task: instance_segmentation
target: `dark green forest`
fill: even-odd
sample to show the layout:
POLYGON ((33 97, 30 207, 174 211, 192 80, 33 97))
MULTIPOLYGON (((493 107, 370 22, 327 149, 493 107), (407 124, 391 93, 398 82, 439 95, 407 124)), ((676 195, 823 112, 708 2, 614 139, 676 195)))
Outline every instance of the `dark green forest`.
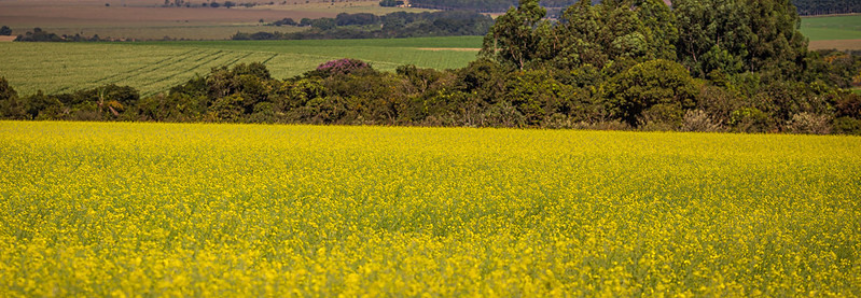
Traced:
POLYGON ((854 86, 861 86, 861 57, 841 51, 807 51, 807 39, 797 31, 800 20, 791 1, 779 0, 675 1, 672 11, 660 0, 610 0, 594 6, 587 2, 567 7, 558 22, 545 19, 546 10, 535 0, 522 0, 518 7, 499 17, 486 36, 479 58, 464 68, 444 71, 402 65, 396 72, 380 72, 361 60, 343 59, 328 62, 295 78, 273 79, 263 64, 255 63, 213 69, 208 75, 196 77, 161 94, 142 99, 134 88, 113 85, 65 94, 20 96, 0 78, 0 116, 5 119, 199 122, 284 123, 370 125, 509 127, 773 133, 861 134, 861 96, 848 91, 854 86))
MULTIPOLYGON (((505 12, 511 7, 516 7, 518 3, 516 0, 411 0, 410 4, 414 7, 447 10, 472 10, 482 12, 505 12)), ((853 0, 792 0, 792 4, 796 6, 800 15, 846 14, 849 13, 861 13, 861 1, 853 0)), ((578 0, 543 0, 539 3, 545 7, 566 7, 574 4, 578 0)), ((601 0, 590 0, 595 3, 599 3, 601 0)), ((674 3, 679 1, 669 1, 674 3)))
POLYGON ((348 39, 371 38, 398 38, 417 37, 485 35, 494 22, 491 17, 471 11, 442 11, 438 12, 412 13, 402 12, 391 13, 383 16, 378 16, 368 13, 359 13, 355 14, 341 13, 334 18, 302 19, 299 23, 291 19, 284 19, 271 24, 275 26, 290 25, 311 26, 310 30, 301 32, 287 33, 276 32, 238 33, 233 36, 232 40, 292 40, 315 39, 348 39))

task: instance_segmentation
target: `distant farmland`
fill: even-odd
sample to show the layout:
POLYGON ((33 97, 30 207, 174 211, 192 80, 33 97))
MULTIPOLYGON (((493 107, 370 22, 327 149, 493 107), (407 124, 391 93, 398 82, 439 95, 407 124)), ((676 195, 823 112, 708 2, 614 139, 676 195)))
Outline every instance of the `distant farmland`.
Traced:
MULTIPOLYGON (((186 81, 196 75, 206 75, 212 67, 228 66, 238 63, 264 62, 277 79, 299 75, 326 61, 345 57, 361 59, 369 62, 378 70, 391 71, 401 65, 412 64, 426 68, 442 69, 463 67, 476 58, 476 50, 481 47, 482 36, 462 37, 368 40, 274 41, 149 42, 143 43, 50 44, 42 43, 0 43, 0 51, 4 56, 4 62, 0 64, 0 76, 6 77, 21 95, 32 94, 40 90, 50 94, 73 91, 108 84, 128 85, 139 89, 143 95, 152 95, 186 81)), ((861 15, 803 18, 801 30, 811 41, 811 49, 861 49, 861 15)), ((201 32, 208 29, 213 35, 226 34, 235 27, 215 27, 195 28, 201 32)), ((167 35, 186 30, 178 26, 158 29, 167 35)), ((312 3, 302 8, 310 11, 325 9, 321 3, 312 3)), ((104 29, 108 32, 127 32, 136 29, 129 28, 104 29)), ((269 30, 277 27, 254 27, 248 31, 269 30)), ((355 4, 354 11, 373 8, 355 4)), ((143 30, 153 34, 152 28, 143 30)))
POLYGON ((443 38, 431 38, 367 40, 278 41, 168 42, 137 43, 0 43, 0 52, 4 53, 4 63, 0 64, 0 76, 5 77, 18 92, 25 95, 34 93, 40 90, 49 94, 67 92, 110 84, 127 85, 137 88, 144 95, 151 95, 182 83, 195 76, 208 74, 213 67, 227 66, 241 63, 262 62, 266 64, 275 78, 284 78, 299 75, 326 61, 347 57, 365 60, 378 70, 391 71, 401 65, 412 64, 424 68, 446 69, 463 67, 476 58, 477 52, 463 49, 478 49, 481 44, 481 37, 447 37, 443 38))
POLYGON ((173 39, 200 40, 221 40, 228 39, 237 32, 251 32, 266 31, 293 32, 307 29, 293 26, 275 27, 261 25, 285 18, 294 18, 297 22, 302 18, 311 18, 334 17, 340 13, 350 13, 367 12, 377 14, 384 14, 399 11, 421 12, 429 10, 405 8, 390 8, 380 7, 377 0, 351 0, 347 2, 322 0, 282 1, 233 1, 237 3, 256 3, 260 5, 249 8, 239 6, 228 9, 223 7, 217 8, 200 6, 205 1, 184 1, 193 7, 163 7, 164 0, 1 0, 0 5, 0 25, 8 26, 13 29, 13 34, 19 35, 38 27, 57 34, 91 36, 97 33, 101 38, 145 40, 160 40, 167 36, 173 39))
POLYGON ((837 49, 841 50, 852 49, 861 49, 861 15, 848 15, 842 16, 806 17, 802 19, 801 31, 810 41, 810 49, 837 49))

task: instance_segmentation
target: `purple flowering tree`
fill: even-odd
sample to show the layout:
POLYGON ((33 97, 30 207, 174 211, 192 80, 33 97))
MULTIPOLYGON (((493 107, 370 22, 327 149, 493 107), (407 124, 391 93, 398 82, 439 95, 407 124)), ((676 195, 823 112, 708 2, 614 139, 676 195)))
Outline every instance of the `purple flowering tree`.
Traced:
POLYGON ((353 59, 345 58, 341 59, 329 61, 318 66, 316 70, 322 74, 333 75, 344 75, 358 72, 363 70, 367 70, 372 69, 370 65, 358 59, 353 59))

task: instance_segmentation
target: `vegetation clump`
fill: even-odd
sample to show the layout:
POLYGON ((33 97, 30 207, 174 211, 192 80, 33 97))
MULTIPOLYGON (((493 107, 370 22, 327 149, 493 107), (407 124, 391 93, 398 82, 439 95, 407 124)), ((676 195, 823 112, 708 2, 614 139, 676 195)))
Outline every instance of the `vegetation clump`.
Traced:
POLYGON ((360 13, 352 14, 344 13, 338 14, 335 18, 303 19, 297 23, 291 19, 283 19, 272 23, 273 27, 286 25, 312 27, 309 31, 286 33, 278 32, 236 33, 231 39, 236 40, 292 40, 315 39, 354 39, 377 38, 398 38, 413 37, 485 35, 494 22, 491 17, 471 11, 443 11, 439 12, 411 13, 403 12, 392 13, 382 16, 378 16, 368 13, 360 13))

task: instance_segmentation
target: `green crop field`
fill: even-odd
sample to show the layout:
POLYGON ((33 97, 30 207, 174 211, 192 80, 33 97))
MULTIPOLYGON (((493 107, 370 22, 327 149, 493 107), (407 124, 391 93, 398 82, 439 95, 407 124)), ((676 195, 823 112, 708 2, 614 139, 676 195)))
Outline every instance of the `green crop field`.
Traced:
POLYGON ((829 136, 655 133, 447 128, 339 127, 250 125, 41 122, 0 122, 0 283, 0 293, 6 297, 341 297, 822 297, 861 297, 861 137, 829 136))
POLYGON ((482 37, 446 37, 434 38, 369 40, 285 41, 164 42, 136 43, 0 43, 0 50, 3 54, 3 61, 0 65, 0 72, 20 94, 32 94, 40 90, 49 93, 67 92, 109 84, 127 85, 137 88, 145 95, 151 95, 186 81, 196 75, 206 75, 212 67, 226 66, 238 63, 264 62, 277 79, 299 75, 326 61, 348 57, 365 60, 379 70, 390 71, 401 65, 412 64, 420 67, 442 69, 463 67, 475 59, 482 37))
POLYGON ((838 40, 861 39, 861 15, 849 15, 847 16, 836 16, 814 17, 808 17, 802 18, 801 32, 812 41, 829 40, 838 40))

